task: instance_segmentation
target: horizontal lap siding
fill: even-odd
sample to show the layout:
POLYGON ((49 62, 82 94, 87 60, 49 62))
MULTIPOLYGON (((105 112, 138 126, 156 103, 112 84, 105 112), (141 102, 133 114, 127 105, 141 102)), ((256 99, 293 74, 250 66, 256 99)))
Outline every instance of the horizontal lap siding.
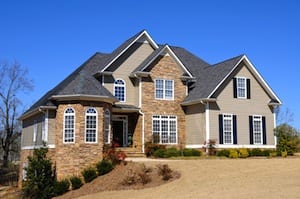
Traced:
MULTIPOLYGON (((128 58, 124 59, 120 66, 114 71, 113 76, 114 79, 123 79, 126 83, 126 104, 130 104, 138 106, 138 98, 139 100, 138 91, 138 83, 133 81, 133 79, 130 79, 129 76, 154 50, 153 49, 148 43, 144 43, 135 50, 128 58)), ((104 85, 113 95, 114 93, 114 83, 112 82, 105 82, 109 79, 105 77, 105 81, 104 85)))
POLYGON ((186 125, 187 139, 187 143, 188 145, 203 144, 205 140, 205 110, 204 105, 198 104, 196 105, 188 106, 186 109, 186 125))
POLYGON ((218 140, 219 138, 219 129, 218 114, 230 113, 237 116, 237 134, 238 144, 249 144, 249 115, 261 115, 266 117, 267 141, 268 145, 274 145, 274 135, 273 131, 274 127, 272 110, 270 109, 268 105, 270 98, 247 68, 244 66, 234 77, 245 77, 250 79, 251 83, 251 99, 241 99, 233 98, 233 81, 231 80, 218 96, 216 104, 210 104, 210 128, 211 138, 218 140))

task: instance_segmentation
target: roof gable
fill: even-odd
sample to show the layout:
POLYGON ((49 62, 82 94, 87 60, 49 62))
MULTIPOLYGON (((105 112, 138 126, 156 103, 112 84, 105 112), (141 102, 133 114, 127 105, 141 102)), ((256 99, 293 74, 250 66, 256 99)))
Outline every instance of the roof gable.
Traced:
POLYGON ((181 61, 167 44, 163 45, 160 45, 158 49, 157 49, 142 62, 133 72, 133 74, 140 72, 145 72, 152 62, 156 60, 159 56, 168 54, 169 55, 174 59, 179 66, 183 69, 184 73, 184 75, 188 75, 189 77, 193 77, 193 76, 188 69, 181 61))
POLYGON ((109 59, 107 59, 105 64, 103 66, 98 72, 103 72, 115 61, 124 53, 136 42, 143 37, 145 37, 145 38, 154 49, 157 49, 158 47, 158 46, 150 36, 145 29, 127 40, 122 44, 115 50, 111 53, 109 59))

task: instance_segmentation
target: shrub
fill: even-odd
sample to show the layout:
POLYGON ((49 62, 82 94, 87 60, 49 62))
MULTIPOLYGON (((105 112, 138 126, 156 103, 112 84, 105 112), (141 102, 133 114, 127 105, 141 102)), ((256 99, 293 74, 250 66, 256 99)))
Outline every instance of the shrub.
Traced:
POLYGON ((178 157, 180 155, 180 151, 179 151, 174 147, 170 147, 172 148, 167 148, 164 153, 165 158, 176 157, 178 157))
POLYGON ((239 156, 238 151, 234 149, 230 149, 229 152, 229 158, 238 158, 239 156))
POLYGON ((154 152, 154 157, 159 158, 164 158, 165 157, 165 153, 166 149, 159 149, 154 152))
POLYGON ((296 151, 297 153, 297 148, 300 142, 300 140, 298 136, 299 135, 299 131, 287 124, 282 124, 275 129, 275 136, 277 136, 278 140, 277 146, 277 150, 279 153, 284 152, 286 151, 288 155, 293 155, 296 151))
POLYGON ((132 185, 137 183, 138 179, 136 174, 131 168, 127 173, 127 174, 123 180, 122 179, 122 184, 125 185, 132 185))
POLYGON ((89 167, 85 169, 82 171, 82 174, 86 183, 89 183, 90 182, 97 177, 97 173, 96 169, 92 167, 89 167))
POLYGON ((116 148, 114 147, 110 148, 109 148, 104 151, 104 160, 108 160, 109 161, 114 165, 120 164, 120 163, 125 161, 126 156, 125 152, 124 152, 120 150, 116 150, 116 148))
POLYGON ((206 150, 207 147, 208 150, 208 155, 215 155, 216 153, 216 140, 212 139, 208 139, 210 140, 204 142, 204 144, 206 147, 202 147, 206 150))
POLYGON ((230 151, 227 149, 223 149, 216 152, 216 154, 217 156, 222 157, 229 157, 230 151))
POLYGON ((183 150, 183 155, 186 156, 201 156, 201 151, 200 151, 196 149, 190 149, 186 148, 184 149, 183 150))
POLYGON ((145 145, 145 152, 147 157, 154 156, 155 151, 159 149, 164 149, 167 147, 164 145, 158 144, 150 142, 146 142, 145 145))
POLYGON ((287 151, 281 151, 281 157, 287 157, 288 153, 287 151))
POLYGON ((65 193, 69 190, 70 184, 70 183, 68 179, 64 179, 60 181, 56 181, 54 185, 54 189, 53 191, 55 196, 57 196, 61 195, 65 193))
POLYGON ((46 157, 47 151, 48 153, 48 148, 44 148, 34 149, 33 156, 29 156, 28 159, 28 167, 24 169, 27 171, 26 177, 26 181, 23 182, 23 186, 22 190, 25 197, 32 198, 51 198, 53 194, 53 189, 55 181, 55 170, 53 169, 51 160, 46 157))
POLYGON ((113 166, 111 162, 107 160, 103 160, 99 162, 98 162, 96 166, 98 173, 99 176, 103 175, 110 172, 113 168, 113 166))
POLYGON ((140 180, 143 185, 147 184, 147 183, 151 182, 151 178, 149 174, 147 172, 143 172, 143 171, 138 174, 140 180))
POLYGON ((248 150, 244 148, 240 149, 238 151, 238 156, 241 158, 247 158, 249 155, 248 150))
POLYGON ((158 169, 158 174, 163 177, 161 178, 165 181, 167 181, 173 177, 172 174, 173 171, 171 170, 167 164, 162 164, 164 165, 157 165, 158 169))
POLYGON ((83 184, 81 178, 77 176, 72 176, 70 179, 72 190, 79 189, 83 184))
POLYGON ((260 149, 259 148, 255 148, 253 149, 252 149, 250 153, 252 157, 253 156, 265 156, 264 152, 260 149))

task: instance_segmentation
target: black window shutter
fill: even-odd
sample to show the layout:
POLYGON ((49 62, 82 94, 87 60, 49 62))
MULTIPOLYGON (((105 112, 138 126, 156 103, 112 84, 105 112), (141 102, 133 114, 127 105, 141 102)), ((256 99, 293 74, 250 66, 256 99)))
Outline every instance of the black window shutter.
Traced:
POLYGON ((233 78, 233 92, 234 98, 237 98, 237 78, 233 78))
POLYGON ((223 144, 223 115, 221 114, 219 114, 219 144, 223 144))
POLYGON ((237 144, 237 126, 236 115, 233 115, 233 144, 237 144))
POLYGON ((248 79, 246 80, 247 88, 247 99, 250 99, 251 97, 251 92, 250 79, 248 79))
POLYGON ((262 120, 262 125, 263 139, 263 144, 266 145, 267 143, 266 128, 266 119, 263 115, 262 120))
POLYGON ((253 117, 251 116, 249 116, 249 130, 250 140, 250 144, 253 144, 253 117))

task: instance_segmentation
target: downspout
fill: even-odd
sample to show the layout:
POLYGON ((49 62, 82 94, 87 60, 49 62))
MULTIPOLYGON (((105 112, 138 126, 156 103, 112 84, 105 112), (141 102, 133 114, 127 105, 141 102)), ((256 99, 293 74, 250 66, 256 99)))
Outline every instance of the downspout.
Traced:
POLYGON ((205 117, 206 129, 205 127, 206 133, 206 154, 207 156, 209 151, 209 147, 210 131, 210 127, 209 114, 210 116, 209 111, 209 102, 207 101, 208 102, 201 101, 201 103, 205 105, 205 117))
POLYGON ((144 125, 145 120, 144 118, 144 114, 141 109, 142 105, 142 80, 141 80, 142 78, 137 76, 135 73, 135 77, 137 77, 139 81, 139 107, 138 105, 139 109, 139 114, 143 115, 142 116, 142 153, 145 153, 145 140, 144 125))
MULTIPOLYGON (((273 106, 273 115, 274 125, 274 129, 277 127, 276 116, 277 118, 275 110, 275 106, 273 106)), ((277 137, 278 136, 274 135, 274 140, 275 144, 274 142, 275 148, 277 148, 277 137)))

